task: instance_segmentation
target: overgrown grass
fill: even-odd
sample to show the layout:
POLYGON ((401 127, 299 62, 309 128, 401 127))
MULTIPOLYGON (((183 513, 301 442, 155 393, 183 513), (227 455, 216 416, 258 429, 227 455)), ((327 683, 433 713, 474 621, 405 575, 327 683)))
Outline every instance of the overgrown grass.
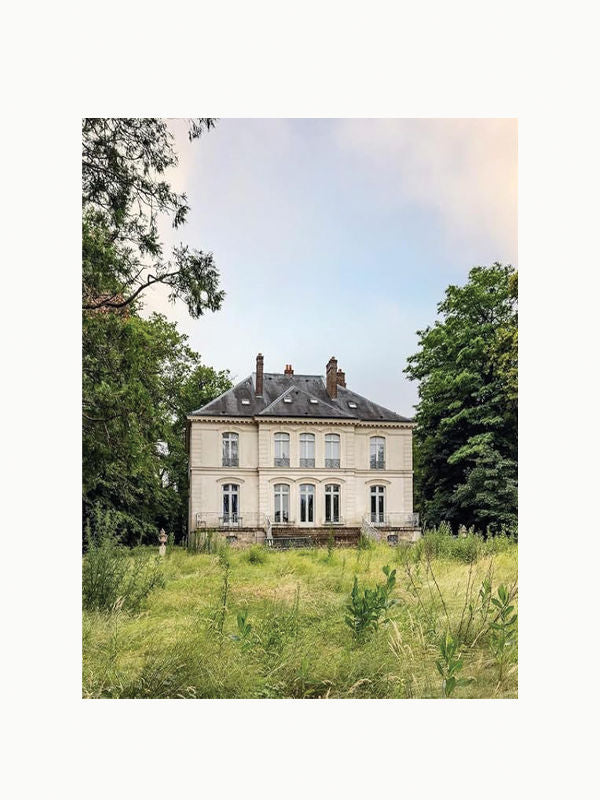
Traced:
POLYGON ((83 611, 83 697, 314 698, 437 698, 448 693, 449 673, 472 679, 467 684, 457 680, 452 697, 517 697, 516 637, 497 630, 502 621, 495 597, 503 607, 516 606, 517 546, 512 540, 455 539, 437 531, 412 547, 389 548, 385 543, 362 549, 268 551, 259 547, 215 553, 190 553, 174 547, 162 561, 166 587, 153 589, 136 612, 83 611), (385 619, 365 637, 356 637, 345 620, 356 576, 359 590, 372 590, 385 579, 382 569, 387 564, 397 573, 385 619), (457 643, 444 678, 440 674, 440 642, 451 641, 457 643))

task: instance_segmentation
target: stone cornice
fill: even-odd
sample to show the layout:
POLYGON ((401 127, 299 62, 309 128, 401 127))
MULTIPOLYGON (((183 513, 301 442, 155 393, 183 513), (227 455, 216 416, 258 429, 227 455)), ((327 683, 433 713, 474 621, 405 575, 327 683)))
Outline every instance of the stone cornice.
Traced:
POLYGON ((217 423, 221 425, 230 424, 284 424, 319 426, 329 426, 342 425, 365 428, 389 428, 412 429, 416 426, 416 422, 408 421, 363 420, 338 418, 288 417, 275 416, 271 417, 240 417, 218 416, 198 416, 188 415, 187 419, 191 422, 200 422, 217 423))

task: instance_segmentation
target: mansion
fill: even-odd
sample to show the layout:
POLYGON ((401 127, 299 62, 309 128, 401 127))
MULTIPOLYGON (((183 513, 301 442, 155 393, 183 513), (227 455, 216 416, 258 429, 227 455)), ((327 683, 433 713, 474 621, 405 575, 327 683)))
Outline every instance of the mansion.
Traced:
POLYGON ((222 529, 233 539, 261 540, 285 536, 323 536, 332 531, 358 536, 360 530, 376 531, 380 535, 413 538, 419 534, 417 516, 413 514, 412 431, 414 422, 347 389, 344 371, 338 369, 334 356, 328 362, 325 375, 297 375, 289 364, 283 373, 263 372, 263 355, 256 356, 256 371, 219 397, 188 415, 189 492, 189 530, 222 529))

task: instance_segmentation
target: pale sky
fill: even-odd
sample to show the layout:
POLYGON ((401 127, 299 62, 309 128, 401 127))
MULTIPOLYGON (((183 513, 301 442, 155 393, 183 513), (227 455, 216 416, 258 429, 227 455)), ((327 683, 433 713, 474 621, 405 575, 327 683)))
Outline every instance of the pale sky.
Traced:
POLYGON ((177 323, 207 366, 230 370, 234 383, 254 371, 257 351, 264 354, 266 371, 282 373, 287 362, 299 373, 324 374, 326 361, 335 354, 351 389, 399 413, 412 417, 418 388, 403 375, 407 357, 417 349, 416 331, 435 321, 437 305, 449 283, 464 283, 470 267, 498 262, 517 264, 517 122, 504 119, 221 119, 212 131, 189 144, 184 123, 173 122, 181 164, 167 176, 177 190, 187 192, 190 208, 187 224, 177 232, 164 231, 164 237, 213 253, 227 295, 221 311, 192 320, 183 304, 170 305, 161 289, 147 293, 146 311, 160 310, 177 323))

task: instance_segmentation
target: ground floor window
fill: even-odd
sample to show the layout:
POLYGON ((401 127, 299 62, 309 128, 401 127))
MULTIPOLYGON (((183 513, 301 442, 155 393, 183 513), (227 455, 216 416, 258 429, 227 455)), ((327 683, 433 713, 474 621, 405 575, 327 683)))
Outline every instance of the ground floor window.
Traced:
POLYGON ((223 521, 225 524, 230 523, 235 523, 238 521, 239 507, 239 486, 236 484, 223 484, 223 521))
POLYGON ((372 486, 370 491, 371 501, 371 522, 380 523, 384 523, 385 499, 385 486, 372 486))
POLYGON ((339 485, 334 485, 330 484, 325 486, 325 521, 331 523, 338 523, 340 520, 340 489, 339 485))
POLYGON ((312 523, 314 520, 314 499, 315 489, 314 485, 308 484, 300 484, 300 522, 305 522, 312 523))
POLYGON ((276 484, 274 487, 274 521, 281 523, 289 521, 289 486, 286 484, 276 484))

